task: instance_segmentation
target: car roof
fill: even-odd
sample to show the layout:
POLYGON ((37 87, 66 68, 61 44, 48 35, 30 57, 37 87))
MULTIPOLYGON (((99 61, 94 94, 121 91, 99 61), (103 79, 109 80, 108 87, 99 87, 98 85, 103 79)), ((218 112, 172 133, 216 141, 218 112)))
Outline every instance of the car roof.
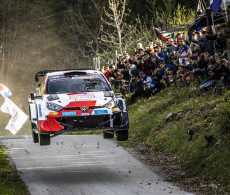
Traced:
POLYGON ((66 71, 57 71, 49 73, 47 73, 47 76, 51 76, 64 75, 65 73, 78 72, 92 73, 97 74, 103 74, 99 71, 93 70, 70 70, 66 71))

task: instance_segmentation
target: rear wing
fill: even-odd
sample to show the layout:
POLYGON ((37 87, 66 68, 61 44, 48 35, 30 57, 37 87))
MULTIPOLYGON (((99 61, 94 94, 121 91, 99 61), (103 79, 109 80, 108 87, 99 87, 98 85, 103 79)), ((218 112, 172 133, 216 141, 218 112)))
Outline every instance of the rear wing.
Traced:
POLYGON ((39 77, 43 77, 44 76, 48 73, 56 72, 61 71, 71 71, 86 70, 94 70, 90 68, 86 68, 84 69, 73 69, 59 70, 49 70, 39 71, 35 76, 35 82, 39 82, 39 77))

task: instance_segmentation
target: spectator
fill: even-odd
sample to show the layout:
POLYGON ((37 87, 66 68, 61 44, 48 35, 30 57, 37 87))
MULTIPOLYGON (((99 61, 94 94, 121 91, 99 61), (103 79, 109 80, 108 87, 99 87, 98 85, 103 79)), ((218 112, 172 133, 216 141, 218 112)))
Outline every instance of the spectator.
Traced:
POLYGON ((141 72, 139 73, 140 79, 142 82, 142 84, 149 86, 150 86, 152 79, 151 81, 151 77, 147 76, 144 72, 141 72))
POLYGON ((166 51, 167 53, 176 52, 177 50, 177 49, 174 44, 174 40, 173 39, 169 39, 167 45, 166 51))
POLYGON ((179 39, 178 55, 179 59, 179 63, 181 66, 183 62, 187 64, 188 63, 188 59, 189 47, 190 46, 186 45, 185 40, 181 38, 182 39, 179 39))
POLYGON ((202 39, 200 41, 200 45, 202 53, 203 52, 207 52, 205 51, 211 52, 211 46, 209 40, 207 38, 208 34, 207 31, 203 31, 202 34, 202 39))
POLYGON ((143 46, 142 43, 138 43, 137 46, 137 51, 143 50, 143 46))
POLYGON ((187 70, 185 66, 180 66, 177 73, 177 80, 178 78, 177 82, 181 84, 185 84, 187 80, 190 80, 190 71, 188 69, 187 70))
POLYGON ((146 44, 146 50, 142 49, 145 47, 142 43, 137 43, 137 50, 132 57, 127 53, 123 55, 119 55, 118 59, 117 69, 113 66, 107 64, 104 71, 104 66, 101 70, 105 75, 114 87, 119 88, 122 93, 131 93, 131 103, 135 102, 138 97, 143 97, 147 98, 171 85, 183 85, 188 84, 188 81, 192 81, 199 77, 203 79, 203 83, 199 88, 200 90, 204 89, 207 90, 216 85, 218 87, 230 85, 230 75, 228 59, 228 54, 226 50, 226 43, 224 26, 216 25, 216 34, 214 34, 207 28, 197 28, 199 31, 194 30, 189 44, 184 33, 178 34, 178 39, 170 39, 162 45, 162 40, 157 38, 155 41, 151 40, 146 44))
POLYGON ((130 68, 129 73, 130 77, 136 77, 137 76, 137 72, 136 65, 132 64, 130 68))

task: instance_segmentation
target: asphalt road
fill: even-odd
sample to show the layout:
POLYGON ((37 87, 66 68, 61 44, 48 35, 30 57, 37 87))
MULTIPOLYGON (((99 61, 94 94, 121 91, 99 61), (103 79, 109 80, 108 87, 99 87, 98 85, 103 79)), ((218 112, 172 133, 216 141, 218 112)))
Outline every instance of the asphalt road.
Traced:
POLYGON ((51 146, 42 146, 32 143, 32 139, 30 136, 16 137, 1 137, 0 142, 6 149, 7 153, 16 167, 32 195, 157 195, 174 194, 176 195, 183 194, 189 195, 172 184, 164 181, 160 176, 155 173, 148 167, 142 163, 117 144, 116 140, 106 140, 100 135, 81 135, 77 136, 71 135, 64 135, 51 138, 51 146))

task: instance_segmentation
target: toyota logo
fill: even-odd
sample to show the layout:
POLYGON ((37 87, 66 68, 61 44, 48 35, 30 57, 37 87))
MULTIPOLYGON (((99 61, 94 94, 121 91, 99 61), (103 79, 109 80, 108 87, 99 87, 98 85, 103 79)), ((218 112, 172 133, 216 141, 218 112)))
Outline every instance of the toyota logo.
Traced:
POLYGON ((82 107, 81 110, 83 112, 87 112, 88 110, 88 108, 86 107, 82 107))

